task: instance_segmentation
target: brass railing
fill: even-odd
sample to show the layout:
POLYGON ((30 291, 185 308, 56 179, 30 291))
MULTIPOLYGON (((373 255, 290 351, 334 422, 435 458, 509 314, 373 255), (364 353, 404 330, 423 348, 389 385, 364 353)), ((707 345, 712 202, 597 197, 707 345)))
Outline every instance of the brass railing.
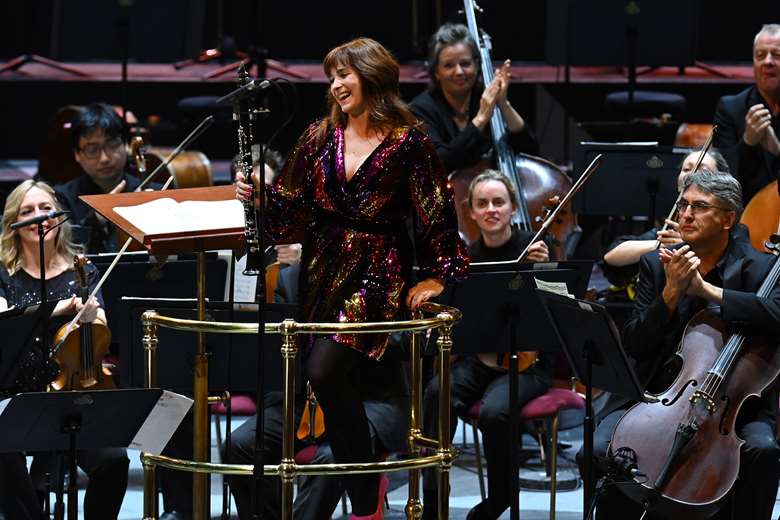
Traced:
MULTIPOLYGON (((419 496, 420 468, 438 466, 438 506, 440 520, 448 517, 449 470, 455 455, 450 443, 450 374, 451 328, 462 316, 456 308, 426 302, 412 320, 366 323, 299 323, 289 319, 279 323, 266 323, 265 333, 282 334, 283 384, 283 435, 281 464, 264 466, 264 475, 281 477, 282 487, 282 519, 292 519, 293 481, 297 475, 357 474, 409 470, 409 492, 405 511, 408 519, 422 518, 422 503, 419 496), (360 463, 297 465, 294 460, 294 416, 295 362, 298 351, 295 340, 295 334, 357 334, 411 332, 410 351, 411 391, 408 440, 410 457, 404 460, 360 463), (422 403, 421 332, 438 330, 437 346, 439 353, 439 418, 438 439, 425 438, 421 431, 422 403), (421 456, 421 448, 436 450, 434 455, 421 456), (422 312, 436 316, 422 319, 422 312)), ((191 472, 196 475, 193 493, 195 520, 205 520, 207 499, 205 479, 209 473, 252 476, 252 465, 221 464, 176 459, 160 455, 141 453, 141 459, 144 470, 144 520, 156 520, 158 515, 155 476, 156 466, 191 472)), ((142 316, 144 331, 143 344, 144 348, 145 386, 156 387, 157 326, 191 332, 257 334, 257 324, 178 319, 160 315, 153 311, 146 311, 142 316)), ((208 437, 204 421, 195 419, 195 447, 205 445, 208 437)), ((207 373, 195 372, 196 387, 207 387, 207 373), (205 376, 206 382, 197 379, 205 376)), ((208 403, 196 403, 195 415, 203 415, 208 403)), ((196 401, 204 399, 195 392, 196 401)))

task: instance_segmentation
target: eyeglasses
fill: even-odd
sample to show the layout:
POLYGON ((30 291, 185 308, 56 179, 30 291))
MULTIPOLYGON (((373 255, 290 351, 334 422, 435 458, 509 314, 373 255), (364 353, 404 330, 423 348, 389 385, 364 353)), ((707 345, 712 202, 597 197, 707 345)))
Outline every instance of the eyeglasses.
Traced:
POLYGON ((83 148, 79 148, 79 152, 88 159, 96 159, 101 155, 101 150, 106 153, 107 156, 116 155, 122 151, 124 147, 124 141, 120 138, 116 138, 100 144, 95 143, 89 144, 83 148))
POLYGON ((717 209, 725 211, 732 211, 731 209, 717 206, 703 202, 699 201, 690 202, 682 200, 676 203, 676 208, 678 213, 681 214, 685 212, 686 208, 690 207, 693 215, 698 215, 703 213, 710 209, 717 209))

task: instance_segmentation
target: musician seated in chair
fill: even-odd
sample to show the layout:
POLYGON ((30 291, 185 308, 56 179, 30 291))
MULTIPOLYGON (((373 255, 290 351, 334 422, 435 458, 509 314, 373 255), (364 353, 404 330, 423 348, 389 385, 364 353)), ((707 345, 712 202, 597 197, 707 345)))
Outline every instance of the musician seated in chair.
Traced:
MULTIPOLYGON (((40 267, 38 226, 34 224, 15 230, 10 225, 60 208, 53 189, 45 183, 29 180, 16 187, 7 198, 3 214, 2 234, 0 238, 0 312, 12 306, 23 307, 40 303, 40 267)), ((33 357, 21 370, 19 387, 14 391, 44 391, 47 384, 54 378, 47 352, 58 326, 62 325, 85 307, 80 321, 87 323, 96 322, 107 324, 100 292, 84 306, 81 301, 73 260, 76 250, 71 241, 71 226, 61 218, 44 220, 44 246, 47 300, 58 302, 49 321, 44 350, 33 345, 33 357)), ((94 450, 79 450, 77 458, 78 465, 89 477, 84 503, 84 518, 99 520, 117 518, 127 486, 129 460, 124 448, 106 448, 94 450)), ((24 455, 20 453, 0 454, 0 511, 9 519, 42 519, 43 514, 26 467, 24 455)), ((96 268, 88 263, 84 270, 90 292, 96 286, 99 276, 96 268)))
MULTIPOLYGON (((641 257, 636 301, 633 313, 624 330, 624 347, 633 360, 640 382, 651 391, 659 391, 669 386, 679 366, 676 348, 690 319, 699 311, 706 309, 714 313, 729 326, 736 326, 750 334, 765 334, 775 342, 780 332, 780 287, 775 286, 766 298, 755 294, 774 264, 774 256, 756 251, 748 243, 735 240, 731 233, 743 210, 740 183, 729 174, 698 171, 690 174, 684 181, 682 197, 679 204, 679 229, 683 244, 647 253, 641 257)), ((718 514, 718 518, 729 518, 732 510, 737 512, 734 518, 769 519, 774 505, 780 473, 780 450, 775 440, 778 395, 774 386, 770 386, 760 397, 746 401, 737 419, 736 434, 746 442, 741 449, 739 475, 733 490, 733 498, 718 514)), ((600 413, 601 420, 595 433, 594 450, 598 474, 603 475, 609 466, 606 458, 614 429, 630 403, 624 398, 612 395, 600 413)), ((597 505, 598 519, 638 518, 642 511, 619 492, 620 486, 609 486, 597 505)), ((659 425, 659 428, 672 428, 677 425, 659 425)), ((577 459, 582 469, 582 451, 577 459)), ((646 518, 660 518, 650 512, 646 518)), ((629 479, 619 475, 619 480, 629 479)))
MULTIPOLYGON (((461 356, 454 363, 451 370, 451 403, 455 415, 463 416, 476 401, 483 400, 478 425, 482 435, 488 471, 488 497, 470 511, 468 519, 496 519, 510 506, 507 447, 509 442, 509 377, 497 354, 486 353, 475 356, 461 356)), ((468 199, 471 215, 480 229, 481 238, 470 246, 471 262, 484 262, 517 259, 532 237, 530 233, 513 228, 510 223, 518 202, 513 186, 506 176, 495 170, 485 170, 470 183, 468 199)), ((552 377, 552 360, 542 353, 533 364, 518 376, 517 410, 549 389, 552 377)), ((436 438, 438 434, 438 414, 439 384, 437 376, 427 384, 424 395, 423 428, 426 436, 436 438)), ((425 469, 423 475, 424 519, 438 518, 436 477, 435 470, 425 469)), ((541 240, 531 246, 527 260, 535 262, 549 261, 549 247, 541 240)))
MULTIPOLYGON (((406 451, 407 420, 409 401, 407 380, 400 362, 406 354, 401 344, 402 335, 393 335, 387 352, 379 362, 367 360, 353 373, 354 383, 364 397, 364 407, 369 422, 374 455, 378 456, 392 452, 406 451)), ((329 520, 345 490, 342 479, 334 476, 311 476, 299 478, 294 508, 294 518, 308 520, 329 520)), ((283 416, 282 411, 282 395, 278 392, 268 393, 264 401, 264 430, 264 464, 278 464, 281 458, 283 416)), ((229 462, 243 464, 254 463, 255 417, 251 417, 232 433, 229 462)), ((280 303, 297 303, 299 263, 281 270, 275 290, 275 302, 280 303)), ((240 519, 252 519, 251 495, 252 480, 245 477, 229 477, 240 519)), ((318 446, 311 464, 336 463, 325 431, 324 437, 313 438, 302 431, 295 441, 295 452, 311 445, 318 446)), ((281 509, 278 477, 265 477, 264 512, 266 518, 279 518, 281 509)), ((300 419, 307 402, 303 395, 296 402, 296 425, 300 425, 300 419)))
MULTIPOLYGON (((604 256, 604 273, 612 284, 618 287, 622 287, 634 280, 638 271, 638 263, 641 256, 646 253, 656 250, 659 244, 668 247, 682 243, 678 227, 678 223, 674 220, 666 220, 667 229, 653 228, 639 235, 624 235, 617 238, 609 247, 604 256)), ((703 159, 699 169, 711 171, 729 172, 728 164, 722 154, 710 147, 703 159)), ((701 151, 695 151, 688 154, 683 160, 678 178, 678 190, 682 189, 684 179, 692 171, 698 160, 701 151)), ((740 239, 747 238, 747 230, 740 225, 734 228, 740 231, 740 239)))
POLYGON ((410 109, 423 123, 447 171, 473 166, 490 153, 492 144, 490 122, 494 109, 499 109, 506 123, 510 145, 515 152, 538 154, 538 146, 530 129, 524 120, 508 101, 507 96, 510 79, 510 63, 507 59, 496 72, 493 81, 485 87, 481 79, 480 66, 481 60, 479 50, 467 27, 460 24, 444 24, 430 39, 427 65, 430 82, 429 89, 415 97, 410 104, 410 109))
POLYGON ((78 197, 82 195, 129 192, 135 190, 140 184, 140 180, 128 173, 126 126, 113 107, 102 103, 94 103, 82 107, 71 128, 72 144, 75 159, 87 174, 81 176, 56 187, 57 197, 65 210, 70 211, 71 223, 75 226, 76 242, 83 245, 87 253, 92 254, 116 252, 121 244, 117 244, 115 228, 78 197))
POLYGON ((756 34, 753 44, 753 67, 755 83, 736 94, 720 97, 714 116, 714 124, 718 127, 712 143, 722 151, 731 167, 731 171, 742 184, 743 200, 746 205, 764 186, 780 179, 780 103, 780 24, 766 24, 756 34))

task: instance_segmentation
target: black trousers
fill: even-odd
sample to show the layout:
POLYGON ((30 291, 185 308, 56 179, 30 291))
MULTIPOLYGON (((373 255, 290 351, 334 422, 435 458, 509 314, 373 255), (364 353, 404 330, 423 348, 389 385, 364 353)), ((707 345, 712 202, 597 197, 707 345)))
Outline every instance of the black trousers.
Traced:
MULTIPOLYGON (((737 435, 745 441, 740 454, 740 470, 733 491, 732 498, 714 518, 721 520, 732 520, 731 511, 735 512, 733 519, 770 520, 777 493, 780 476, 780 450, 775 438, 775 426, 768 421, 757 419, 743 422, 737 426, 737 435)), ((625 519, 639 518, 643 510, 612 485, 599 500, 596 511, 596 520, 625 519)), ((625 412, 625 408, 607 414, 599 424, 594 435, 594 456, 598 461, 606 458, 613 433, 619 419, 625 412)), ((604 475, 605 467, 601 464, 596 464, 596 478, 604 475)), ((581 450, 576 456, 582 473, 583 467, 583 454, 581 450)), ((648 514, 645 520, 661 520, 661 517, 648 514)))
MULTIPOLYGON (((294 518, 305 520, 329 520, 336 508, 345 489, 342 480, 334 476, 299 477, 297 493, 294 504, 294 518)), ((264 464, 278 464, 281 459, 283 420, 281 402, 272 398, 264 411, 264 464)), ((254 460, 255 427, 256 417, 251 417, 231 434, 230 459, 232 463, 245 464, 252 464, 254 460)), ((233 476, 229 478, 232 493, 241 519, 251 519, 253 514, 251 500, 252 478, 233 476)), ((263 482, 265 504, 263 510, 264 518, 279 519, 281 514, 281 492, 279 477, 266 477, 263 482)), ((312 463, 317 464, 335 463, 335 459, 329 443, 323 442, 318 448, 312 463)), ((295 452, 307 447, 307 443, 295 439, 295 452)), ((381 448, 372 427, 371 428, 373 443, 376 447, 375 451, 380 452, 381 448)), ((298 419, 300 414, 296 415, 296 425, 298 419)))
MULTIPOLYGON (((496 370, 485 365, 476 357, 469 356, 460 358, 451 367, 451 405, 455 416, 463 416, 474 403, 481 399, 483 403, 477 425, 481 431, 487 466, 489 511, 497 517, 510 505, 509 480, 510 461, 508 456, 510 408, 509 377, 506 372, 496 370)), ((549 380, 532 369, 518 375, 517 411, 534 398, 544 394, 549 387, 549 380)), ((427 385, 424 394, 423 429, 426 436, 436 438, 438 434, 438 416, 439 380, 436 376, 427 385)), ((436 468, 423 470, 423 483, 424 495, 431 497, 437 492, 436 468)), ((434 509, 436 504, 425 503, 426 518, 434 509)), ((451 437, 454 433, 454 422, 451 437)))
MULTIPOLYGON (((90 478, 84 496, 84 519, 91 520, 117 518, 127 491, 127 469, 131 461, 127 457, 127 451, 123 448, 102 448, 97 450, 79 450, 76 454, 76 464, 90 478)), ((43 490, 44 473, 48 472, 52 473, 53 484, 58 476, 54 471, 57 466, 56 461, 56 454, 49 452, 35 454, 30 469, 30 477, 38 490, 43 490)), ((66 459, 62 462, 67 464, 66 459)))
POLYGON ((16 452, 17 453, 0 453, 0 513, 8 520, 42 520, 44 515, 30 477, 28 473, 24 454, 16 452))

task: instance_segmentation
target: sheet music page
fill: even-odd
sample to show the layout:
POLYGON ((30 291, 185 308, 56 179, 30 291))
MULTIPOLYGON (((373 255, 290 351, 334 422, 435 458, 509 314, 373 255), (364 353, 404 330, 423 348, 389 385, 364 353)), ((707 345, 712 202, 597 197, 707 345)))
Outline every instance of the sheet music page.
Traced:
POLYGON ((193 400, 170 391, 164 390, 154 407, 128 447, 156 455, 160 454, 193 404, 193 400))
POLYGON ((247 255, 245 255, 236 260, 235 267, 234 290, 234 302, 248 302, 255 303, 257 284, 257 276, 247 276, 242 273, 246 267, 247 255))
POLYGON ((0 402, 0 416, 6 408, 10 402, 12 400, 9 398, 1 401, 0 402))
POLYGON ((574 298, 568 291, 566 283, 562 282, 551 282, 542 280, 538 278, 534 277, 534 279, 537 288, 543 290, 556 294, 570 298, 574 298))
POLYGON ((145 234, 160 234, 180 232, 216 230, 245 227, 243 206, 239 200, 199 201, 188 201, 178 202, 171 198, 160 198, 135 206, 114 207, 114 211, 131 223, 145 234))

